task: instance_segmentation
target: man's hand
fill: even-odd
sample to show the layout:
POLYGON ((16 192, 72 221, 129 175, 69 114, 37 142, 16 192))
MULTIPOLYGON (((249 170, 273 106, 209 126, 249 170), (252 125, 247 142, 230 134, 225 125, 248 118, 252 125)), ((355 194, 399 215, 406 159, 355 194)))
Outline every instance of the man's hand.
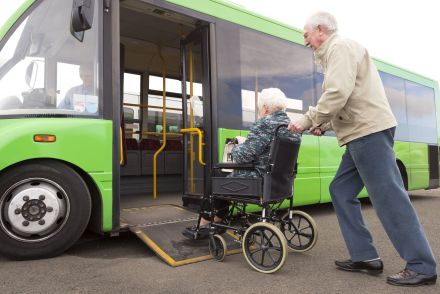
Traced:
POLYGON ((313 127, 309 129, 309 132, 314 135, 316 136, 320 136, 324 134, 323 133, 322 130, 318 127, 313 127))
POLYGON ((304 127, 302 127, 299 123, 295 122, 290 122, 289 126, 288 127, 289 130, 294 133, 302 133, 304 131, 304 127))

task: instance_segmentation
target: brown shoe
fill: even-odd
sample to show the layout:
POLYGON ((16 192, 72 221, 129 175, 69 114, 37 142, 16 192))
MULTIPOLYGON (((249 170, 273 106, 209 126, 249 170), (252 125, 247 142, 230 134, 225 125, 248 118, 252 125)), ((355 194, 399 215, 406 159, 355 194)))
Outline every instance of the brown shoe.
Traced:
POLYGON ((394 275, 387 277, 387 283, 398 286, 414 286, 431 285, 436 283, 437 275, 424 275, 408 269, 405 269, 400 272, 394 275))

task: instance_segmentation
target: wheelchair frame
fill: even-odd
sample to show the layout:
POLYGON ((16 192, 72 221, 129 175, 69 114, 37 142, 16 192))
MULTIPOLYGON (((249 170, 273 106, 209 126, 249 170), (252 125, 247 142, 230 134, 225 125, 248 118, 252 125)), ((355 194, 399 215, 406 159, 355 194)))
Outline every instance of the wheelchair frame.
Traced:
MULTIPOLYGON (((203 200, 202 209, 207 206, 208 210, 200 211, 197 223, 195 238, 197 240, 202 215, 209 216, 209 250, 214 259, 222 261, 227 253, 227 245, 221 234, 228 230, 232 231, 242 245, 243 252, 247 261, 255 270, 265 273, 273 273, 282 267, 287 257, 287 247, 293 251, 302 252, 310 250, 316 243, 317 239, 316 223, 309 215, 301 211, 293 210, 293 186, 283 190, 284 196, 272 198, 273 191, 264 186, 264 181, 271 181, 270 177, 264 177, 271 174, 273 166, 278 164, 283 169, 290 169, 292 164, 296 167, 296 162, 299 146, 295 149, 294 157, 286 166, 281 163, 272 162, 271 155, 277 156, 278 146, 284 144, 284 151, 289 149, 289 142, 283 144, 278 137, 278 130, 285 125, 281 125, 276 128, 274 139, 271 144, 271 150, 269 154, 269 163, 267 171, 263 175, 253 164, 220 163, 213 167, 212 175, 218 170, 222 169, 255 170, 260 176, 256 178, 222 177, 211 176, 213 193, 203 200), (230 208, 225 218, 226 222, 222 223, 213 222, 217 211, 214 204, 216 198, 230 202, 230 208), (261 215, 245 211, 248 204, 256 204, 262 208, 261 215), (281 204, 289 198, 289 206, 285 215, 280 217, 279 212, 281 204), (307 222, 307 228, 301 228, 301 222, 307 222), (308 241, 303 244, 300 237, 306 238, 308 241), (295 241, 298 237, 299 244, 295 241)), ((292 184, 296 173, 295 167, 293 171, 281 174, 287 182, 292 184)))

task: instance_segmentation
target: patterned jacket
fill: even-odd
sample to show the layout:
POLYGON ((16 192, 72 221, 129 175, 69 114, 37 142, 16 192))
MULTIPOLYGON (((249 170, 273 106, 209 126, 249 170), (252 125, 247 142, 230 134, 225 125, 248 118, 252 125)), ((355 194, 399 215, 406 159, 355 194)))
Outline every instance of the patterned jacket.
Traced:
MULTIPOLYGON (((290 120, 286 113, 283 111, 276 111, 256 121, 251 128, 247 138, 242 144, 235 146, 232 150, 232 156, 235 162, 240 164, 247 163, 253 163, 260 172, 263 172, 268 163, 270 147, 270 144, 274 136, 277 127, 282 124, 289 124, 290 120)), ((258 172, 254 170, 234 170, 230 176, 239 177, 255 177, 259 176, 258 172)), ((279 131, 279 135, 290 137, 300 141, 300 135, 292 133, 285 128, 281 128, 279 131)))

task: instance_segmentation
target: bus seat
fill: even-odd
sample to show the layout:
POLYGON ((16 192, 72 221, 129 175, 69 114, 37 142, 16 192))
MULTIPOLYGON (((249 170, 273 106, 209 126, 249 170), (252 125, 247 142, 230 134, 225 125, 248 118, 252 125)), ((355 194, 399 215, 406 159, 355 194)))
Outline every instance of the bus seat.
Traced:
POLYGON ((139 148, 138 143, 136 139, 132 138, 127 138, 125 139, 126 143, 127 150, 137 150, 138 152, 139 148))
POLYGON ((121 176, 138 176, 141 174, 140 157, 140 153, 138 143, 136 139, 132 138, 126 138, 125 140, 126 146, 126 150, 127 158, 126 163, 121 169, 121 176))
POLYGON ((140 150, 154 150, 154 151, 160 148, 161 146, 161 144, 159 140, 151 139, 142 139, 140 142, 140 150))
POLYGON ((183 170, 183 148, 182 141, 180 140, 168 140, 166 145, 164 154, 165 158, 164 160, 165 162, 165 174, 182 174, 183 170))
MULTIPOLYGON (((142 139, 140 142, 141 164, 141 175, 153 175, 153 158, 154 154, 161 146, 160 140, 150 139, 142 139)), ((156 174, 159 175, 164 175, 164 156, 163 152, 158 155, 157 159, 156 174)))
POLYGON ((168 140, 167 142, 164 150, 169 151, 181 151, 183 150, 183 146, 181 140, 168 140))

